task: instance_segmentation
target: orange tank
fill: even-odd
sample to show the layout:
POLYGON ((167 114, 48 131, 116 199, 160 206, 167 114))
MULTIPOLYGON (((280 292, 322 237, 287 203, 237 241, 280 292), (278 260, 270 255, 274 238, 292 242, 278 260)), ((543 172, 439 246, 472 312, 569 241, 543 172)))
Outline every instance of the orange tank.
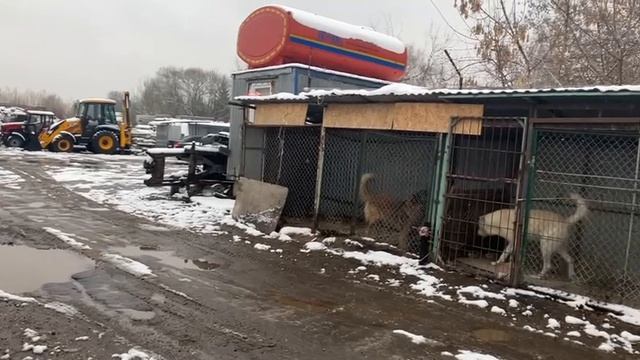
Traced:
POLYGON ((248 64, 250 68, 255 68, 292 63, 299 63, 391 81, 398 81, 404 76, 407 64, 407 51, 405 46, 400 40, 365 27, 356 26, 303 11, 279 5, 270 5, 255 10, 240 26, 237 44, 237 52, 240 58, 248 64))

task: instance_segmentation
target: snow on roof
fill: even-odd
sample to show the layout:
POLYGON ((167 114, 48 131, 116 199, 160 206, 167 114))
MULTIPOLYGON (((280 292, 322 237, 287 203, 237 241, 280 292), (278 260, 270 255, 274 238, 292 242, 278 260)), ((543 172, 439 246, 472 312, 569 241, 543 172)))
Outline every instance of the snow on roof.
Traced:
POLYGON ((401 41, 394 37, 377 32, 370 27, 358 26, 305 11, 281 5, 270 5, 284 10, 290 12, 295 20, 303 25, 347 39, 358 39, 363 40, 390 51, 400 54, 404 53, 406 49, 405 45, 401 41))
POLYGON ((283 69, 291 67, 299 68, 305 70, 311 70, 311 71, 351 78, 381 84, 390 84, 391 82, 375 78, 357 75, 349 73, 332 70, 313 66, 306 65, 298 63, 288 63, 290 64, 285 64, 265 67, 245 70, 243 70, 232 73, 234 75, 239 75, 247 73, 251 73, 255 72, 273 70, 283 69))
POLYGON ((399 83, 393 83, 378 89, 369 90, 367 89, 343 90, 339 89, 325 90, 314 90, 296 95, 286 93, 282 93, 266 96, 244 96, 236 97, 237 100, 250 102, 273 101, 306 101, 314 98, 329 97, 354 96, 364 97, 387 96, 449 96, 472 95, 511 94, 521 95, 536 94, 573 93, 614 93, 625 92, 640 93, 640 85, 606 86, 573 87, 561 88, 542 88, 538 89, 534 88, 524 89, 434 89, 399 83))
POLYGON ((157 118, 153 121, 151 121, 147 124, 155 126, 170 124, 196 124, 216 126, 227 127, 231 125, 227 122, 216 121, 210 120, 188 119, 167 118, 157 118))
POLYGON ((116 101, 111 99, 101 98, 86 98, 78 100, 81 103, 97 103, 112 104, 116 104, 116 101))
POLYGON ((7 115, 26 115, 26 113, 24 109, 19 107, 10 107, 0 106, 0 114, 7 115))
POLYGON ((26 112, 30 114, 41 115, 46 115, 55 116, 55 114, 53 112, 49 111, 31 110, 29 110, 26 112))

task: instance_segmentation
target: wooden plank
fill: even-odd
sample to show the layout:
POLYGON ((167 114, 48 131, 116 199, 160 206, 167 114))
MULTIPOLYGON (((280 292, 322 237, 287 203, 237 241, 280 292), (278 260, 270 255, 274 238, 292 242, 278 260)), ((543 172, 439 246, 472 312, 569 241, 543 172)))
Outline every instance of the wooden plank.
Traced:
POLYGON ((383 104, 329 104, 325 111, 323 121, 324 126, 330 128, 372 129, 388 130, 392 129, 393 120, 392 115, 394 103, 385 103, 383 104))
POLYGON ((480 119, 483 115, 484 105, 466 104, 419 103, 396 103, 370 104, 329 104, 324 113, 323 126, 331 128, 371 129, 444 133, 448 133, 451 117, 464 117, 469 119, 461 120, 454 129, 454 133, 463 134, 480 135, 482 128, 482 123, 480 119))
POLYGON ((308 104, 302 103, 278 103, 276 104, 260 104, 256 105, 255 121, 253 125, 266 126, 305 126, 308 104))
POLYGON ((482 128, 482 122, 473 118, 482 118, 484 110, 484 105, 468 104, 426 103, 395 103, 393 118, 393 129, 398 130, 427 132, 448 133, 450 121, 452 117, 470 118, 469 119, 461 120, 454 129, 454 133, 463 134, 480 135, 482 128))

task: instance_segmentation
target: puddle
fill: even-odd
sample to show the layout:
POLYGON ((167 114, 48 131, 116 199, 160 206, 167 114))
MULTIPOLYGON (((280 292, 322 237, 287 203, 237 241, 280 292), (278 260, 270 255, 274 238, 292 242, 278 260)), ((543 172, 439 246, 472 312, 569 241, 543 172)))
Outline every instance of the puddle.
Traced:
POLYGON ((501 330, 493 329, 480 329, 472 332, 473 336, 477 339, 483 342, 495 343, 496 342, 506 342, 511 340, 511 336, 506 332, 501 330))
POLYGON ((0 289, 12 293, 21 293, 37 290, 45 284, 71 281, 71 276, 94 268, 94 262, 87 258, 74 252, 67 250, 53 249, 41 250, 25 246, 6 246, 0 246, 0 289))
POLYGON ((147 246, 141 246, 139 247, 130 245, 125 247, 111 247, 110 250, 127 257, 142 257, 147 256, 155 258, 162 264, 180 269, 205 270, 212 270, 221 266, 219 264, 200 259, 186 259, 175 255, 173 251, 163 251, 147 246))

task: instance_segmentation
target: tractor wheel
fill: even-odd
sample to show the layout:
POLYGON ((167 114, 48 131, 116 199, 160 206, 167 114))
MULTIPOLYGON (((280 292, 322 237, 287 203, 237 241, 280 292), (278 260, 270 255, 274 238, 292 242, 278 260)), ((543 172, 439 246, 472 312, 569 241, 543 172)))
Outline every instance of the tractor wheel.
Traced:
POLYGON ((111 131, 103 130, 95 133, 91 140, 90 146, 91 150, 95 153, 106 154, 113 154, 117 148, 118 142, 117 136, 111 131))
POLYGON ((23 147, 24 143, 24 139, 17 135, 12 135, 10 136, 9 136, 5 143, 7 147, 23 147))
POLYGON ((50 146, 50 150, 54 152, 72 152, 74 147, 74 142, 72 138, 70 136, 60 135, 54 140, 50 146))

